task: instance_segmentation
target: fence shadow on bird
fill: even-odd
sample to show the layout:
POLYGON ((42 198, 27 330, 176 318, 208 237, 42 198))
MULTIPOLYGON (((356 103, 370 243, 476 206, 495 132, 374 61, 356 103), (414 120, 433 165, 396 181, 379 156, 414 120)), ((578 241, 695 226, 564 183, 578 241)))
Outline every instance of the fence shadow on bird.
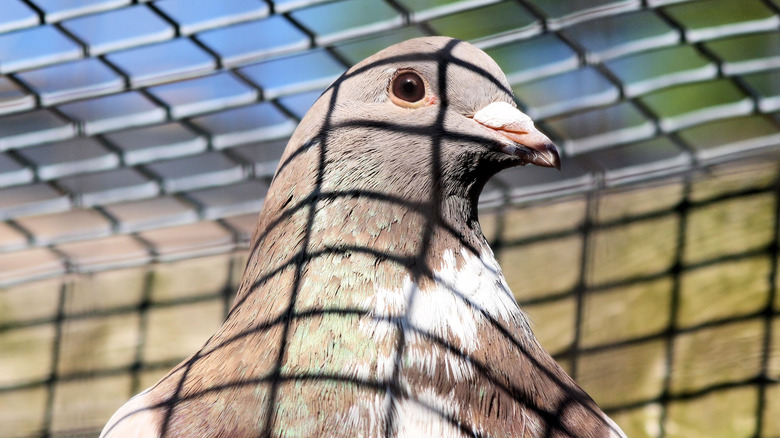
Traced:
POLYGON ((492 125, 501 115, 474 116, 489 106, 495 111, 515 111, 511 91, 497 65, 485 54, 467 43, 445 38, 423 38, 396 45, 353 67, 325 91, 296 129, 279 166, 261 214, 240 289, 224 324, 197 353, 177 366, 158 383, 127 403, 109 423, 101 436, 121 436, 131 430, 144 430, 160 436, 398 436, 405 435, 553 437, 576 436, 623 436, 621 432, 539 345, 507 285, 476 220, 478 195, 489 177, 502 169, 529 163, 557 168, 557 156, 525 119, 517 119, 525 130, 492 125))

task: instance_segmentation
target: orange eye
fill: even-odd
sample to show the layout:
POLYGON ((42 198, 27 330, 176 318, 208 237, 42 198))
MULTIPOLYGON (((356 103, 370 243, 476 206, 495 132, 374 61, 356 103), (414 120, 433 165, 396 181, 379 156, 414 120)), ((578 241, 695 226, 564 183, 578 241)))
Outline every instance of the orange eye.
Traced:
POLYGON ((425 83, 418 73, 408 71, 397 75, 393 80, 390 87, 392 100, 397 104, 404 106, 410 106, 406 103, 416 103, 423 99, 426 95, 425 83))

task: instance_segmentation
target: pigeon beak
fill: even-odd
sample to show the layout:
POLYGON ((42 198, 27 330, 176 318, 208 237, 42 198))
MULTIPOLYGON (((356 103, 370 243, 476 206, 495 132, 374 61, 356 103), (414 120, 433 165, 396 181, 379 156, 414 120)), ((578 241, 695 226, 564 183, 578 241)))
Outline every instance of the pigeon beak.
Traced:
POLYGON ((530 163, 536 165, 546 167, 552 167, 560 170, 560 159, 558 151, 550 139, 538 130, 529 116, 520 111, 509 103, 501 102, 494 102, 483 108, 473 116, 473 120, 485 127, 490 128, 495 133, 501 136, 500 140, 502 152, 521 158, 524 164, 530 163))

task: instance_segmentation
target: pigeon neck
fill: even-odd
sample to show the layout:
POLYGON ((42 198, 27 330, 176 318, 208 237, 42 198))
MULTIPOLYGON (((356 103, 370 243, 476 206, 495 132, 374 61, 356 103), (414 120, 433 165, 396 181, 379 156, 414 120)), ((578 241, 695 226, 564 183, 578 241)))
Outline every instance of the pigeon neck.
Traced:
MULTIPOLYGON (((456 254, 456 265, 460 267, 462 250, 478 258, 489 249, 477 221, 475 203, 467 194, 432 189, 432 185, 412 178, 393 187, 374 184, 377 178, 357 178, 358 173, 352 171, 318 177, 315 166, 305 166, 296 177, 276 178, 269 191, 252 244, 250 257, 240 294, 273 287, 263 285, 272 277, 284 274, 286 269, 297 269, 302 280, 307 280, 315 269, 299 269, 312 263, 344 263, 343 267, 351 273, 381 268, 375 279, 359 279, 370 287, 384 287, 384 283, 402 279, 406 275, 424 279, 441 267, 447 250, 456 254)), ((340 169, 334 165, 330 170, 337 173, 340 169)), ((323 271, 333 270, 328 265, 323 271)), ((269 293, 280 294, 277 289, 269 293)))

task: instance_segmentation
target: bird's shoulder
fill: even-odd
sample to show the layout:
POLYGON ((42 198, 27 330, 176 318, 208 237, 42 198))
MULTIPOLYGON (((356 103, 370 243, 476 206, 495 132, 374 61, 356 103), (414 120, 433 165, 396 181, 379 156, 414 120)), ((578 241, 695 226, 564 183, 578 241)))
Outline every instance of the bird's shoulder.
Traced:
POLYGON ((160 435, 160 426, 161 418, 160 411, 154 408, 150 402, 149 389, 133 397, 115 412, 106 425, 101 433, 100 438, 141 438, 156 437, 160 435))

